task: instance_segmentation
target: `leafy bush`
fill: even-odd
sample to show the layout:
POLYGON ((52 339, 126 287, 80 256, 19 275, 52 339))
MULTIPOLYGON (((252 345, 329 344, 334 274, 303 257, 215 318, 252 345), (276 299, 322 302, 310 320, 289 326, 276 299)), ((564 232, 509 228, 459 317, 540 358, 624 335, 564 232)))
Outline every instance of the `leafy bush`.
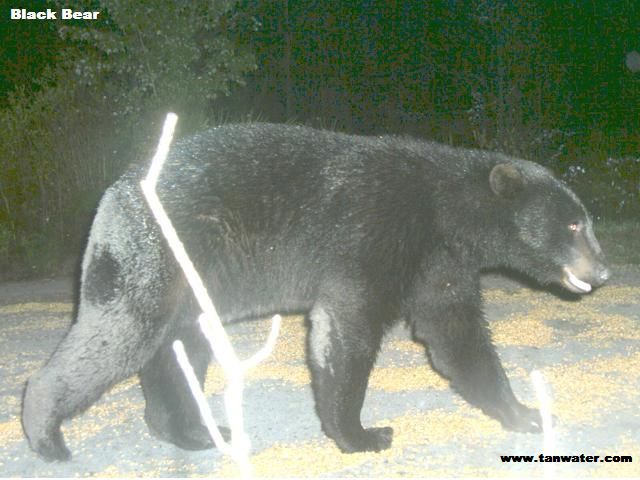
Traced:
POLYGON ((577 164, 569 165, 563 177, 580 195, 588 205, 590 210, 598 217, 603 217, 611 220, 623 218, 640 218, 640 157, 627 156, 622 158, 609 158, 604 162, 592 162, 592 165, 577 164))
MULTIPOLYGON (((238 47, 233 38, 234 24, 233 1, 211 2, 207 0, 167 3, 159 7, 156 2, 129 0, 104 0, 99 3, 104 19, 100 22, 60 22, 58 31, 68 47, 58 53, 59 62, 36 81, 39 87, 35 92, 19 88, 10 95, 7 107, 0 111, 0 270, 6 275, 54 272, 71 255, 78 255, 100 195, 128 164, 141 158, 149 158, 166 113, 173 110, 181 116, 180 132, 184 133, 206 124, 210 115, 210 100, 229 93, 233 85, 242 83, 242 76, 255 67, 253 55, 243 47, 238 47)), ((74 3, 76 9, 95 10, 95 0, 74 3)), ((56 0, 58 7, 67 7, 56 0)))
POLYGON ((8 107, 0 112, 0 156, 3 165, 0 171, 0 229, 8 255, 0 259, 6 272, 9 262, 14 270, 41 271, 44 266, 54 267, 62 258, 50 258, 64 245, 68 251, 78 245, 100 191, 118 174, 130 159, 113 154, 117 143, 114 136, 98 136, 100 132, 113 131, 113 120, 105 113, 107 106, 97 97, 86 94, 83 88, 71 88, 67 86, 50 86, 30 95, 21 89, 10 95, 8 107), (35 261, 37 256, 49 258, 35 261))
MULTIPOLYGON (((108 96, 113 106, 113 115, 118 117, 154 115, 158 112, 175 111, 189 123, 188 128, 202 124, 207 118, 209 102, 221 95, 228 95, 233 85, 243 84, 243 75, 255 68, 255 59, 251 52, 237 44, 232 37, 238 23, 246 17, 235 17, 233 9, 234 1, 215 1, 201 0, 186 2, 163 2, 131 0, 100 0, 104 20, 100 26, 95 23, 79 24, 61 23, 59 34, 76 48, 66 51, 65 59, 78 84, 94 88, 102 95, 108 96)), ((84 0, 88 10, 93 1, 84 0)), ((60 6, 64 6, 65 1, 56 1, 60 6)))

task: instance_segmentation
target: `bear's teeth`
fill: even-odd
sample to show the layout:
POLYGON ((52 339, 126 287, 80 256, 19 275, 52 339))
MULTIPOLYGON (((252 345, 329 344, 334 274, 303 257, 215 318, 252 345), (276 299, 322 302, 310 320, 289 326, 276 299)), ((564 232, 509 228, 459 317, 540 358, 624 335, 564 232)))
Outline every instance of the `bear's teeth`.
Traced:
POLYGON ((569 283, 578 289, 585 292, 590 292, 592 288, 590 284, 582 281, 575 276, 570 270, 566 269, 565 272, 566 272, 569 283))

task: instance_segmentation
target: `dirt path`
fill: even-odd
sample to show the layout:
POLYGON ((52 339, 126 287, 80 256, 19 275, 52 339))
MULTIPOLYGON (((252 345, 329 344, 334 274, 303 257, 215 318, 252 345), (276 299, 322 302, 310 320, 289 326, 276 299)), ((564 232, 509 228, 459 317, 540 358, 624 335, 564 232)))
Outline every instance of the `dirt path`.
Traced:
MULTIPOLYGON (((420 348, 411 342, 404 328, 395 329, 386 341, 371 380, 363 414, 363 424, 392 425, 396 433, 392 449, 378 454, 343 455, 323 436, 314 408, 304 356, 304 328, 298 316, 286 320, 274 355, 250 375, 245 396, 247 429, 253 444, 253 463, 257 476, 365 476, 369 477, 412 476, 540 476, 549 463, 502 463, 500 455, 539 455, 542 451, 542 436, 509 433, 453 394, 444 380, 431 371, 420 348)), ((536 404, 528 373, 535 368, 541 370, 553 394, 553 411, 557 418, 556 455, 631 455, 634 463, 602 462, 553 464, 556 474, 582 477, 609 476, 640 476, 640 267, 615 267, 612 283, 579 301, 566 301, 546 292, 533 290, 494 275, 485 279, 486 312, 500 353, 517 395, 528 404, 536 404)), ((38 459, 28 448, 19 423, 21 393, 25 380, 44 363, 71 323, 73 283, 70 279, 54 279, 49 281, 0 283, 0 476, 154 476, 237 475, 233 464, 216 452, 185 452, 150 436, 143 419, 144 400, 135 377, 115 387, 87 412, 63 426, 67 442, 74 455, 72 462, 48 464, 38 459)), ((231 326, 230 333, 237 348, 245 356, 257 349, 269 328, 268 322, 253 322, 231 326)), ((219 393, 223 386, 217 367, 212 365, 206 389, 217 418, 223 418, 219 393)))

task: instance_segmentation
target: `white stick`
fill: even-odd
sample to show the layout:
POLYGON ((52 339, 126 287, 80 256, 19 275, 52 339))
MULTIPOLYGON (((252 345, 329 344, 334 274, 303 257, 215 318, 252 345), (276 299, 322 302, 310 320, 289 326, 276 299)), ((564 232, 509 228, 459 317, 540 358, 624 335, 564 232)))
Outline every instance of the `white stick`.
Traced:
POLYGON ((233 369, 238 368, 240 363, 228 339, 219 316, 202 280, 189 257, 162 205, 155 191, 155 186, 147 180, 141 180, 141 186, 153 213, 160 228, 184 273, 187 280, 192 289, 200 307, 210 321, 206 322, 213 331, 212 340, 213 352, 223 368, 227 367, 233 369))
POLYGON ((272 352, 276 342, 281 324, 281 315, 276 315, 272 317, 272 323, 270 332, 267 340, 263 348, 257 352, 251 357, 243 361, 243 368, 246 370, 253 368, 266 359, 272 352))
POLYGON ((243 477, 251 477, 251 465, 249 460, 250 442, 244 430, 243 405, 244 376, 246 371, 264 360, 272 351, 278 335, 281 319, 279 315, 274 316, 270 334, 264 347, 248 360, 241 362, 238 358, 227 335, 220 318, 201 278, 189 257, 156 193, 156 185, 162 168, 167 157, 177 119, 175 114, 171 113, 167 115, 159 145, 146 179, 140 181, 142 190, 156 220, 187 280, 203 312, 199 317, 199 322, 204 335, 208 341, 215 356, 222 368, 227 382, 224 395, 225 407, 232 435, 231 446, 224 440, 212 416, 210 409, 181 342, 176 340, 173 345, 179 364, 183 371, 206 426, 217 447, 224 453, 229 454, 238 464, 243 477))
POLYGON ((187 380, 190 389, 196 401, 203 420, 213 440, 220 451, 226 454, 232 455, 229 446, 223 437, 213 417, 205 396, 201 388, 192 366, 185 352, 183 343, 179 340, 173 342, 173 348, 178 362, 187 380))
POLYGON ((164 124, 163 129, 156 152, 152 160, 151 166, 147 176, 147 181, 152 184, 154 189, 160 172, 163 166, 169 151, 169 148, 173 138, 173 134, 179 117, 173 113, 168 113, 164 124))
MULTIPOLYGON (((542 373, 537 370, 533 370, 530 375, 531 380, 535 390, 539 405, 539 409, 542 420, 543 436, 543 455, 553 455, 556 449, 555 440, 555 433, 553 427, 553 422, 551 412, 551 399, 548 393, 542 373)), ((554 463, 544 463, 545 478, 554 478, 554 463)))

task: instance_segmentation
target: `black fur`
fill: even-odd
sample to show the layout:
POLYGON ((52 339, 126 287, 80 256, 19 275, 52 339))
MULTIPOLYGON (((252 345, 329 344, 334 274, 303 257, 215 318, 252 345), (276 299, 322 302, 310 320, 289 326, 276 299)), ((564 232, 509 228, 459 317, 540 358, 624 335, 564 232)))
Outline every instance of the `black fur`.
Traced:
MULTIPOLYGON (((317 409, 325 433, 345 452, 385 449, 391 445, 391 428, 364 429, 359 419, 368 379, 385 331, 400 318, 411 326, 415 339, 426 344, 432 363, 464 398, 513 431, 533 432, 541 429, 538 413, 517 402, 493 345, 482 313, 480 270, 500 266, 519 270, 544 284, 557 283, 581 294, 609 277, 586 210, 574 194, 539 165, 495 153, 460 149, 398 137, 360 137, 294 126, 254 124, 222 126, 176 143, 159 180, 158 193, 188 251, 199 270, 224 321, 263 317, 276 313, 306 313, 309 327, 308 354, 317 409)), ((201 382, 211 355, 194 324, 199 310, 142 197, 139 182, 145 172, 142 166, 127 173, 105 193, 96 216, 85 255, 77 321, 45 367, 29 381, 24 398, 23 427, 33 449, 47 459, 66 459, 70 457, 59 428, 62 421, 84 410, 112 384, 139 372, 147 402, 145 418, 153 433, 184 448, 206 448, 212 446, 169 346, 176 337, 184 340, 201 382)))

